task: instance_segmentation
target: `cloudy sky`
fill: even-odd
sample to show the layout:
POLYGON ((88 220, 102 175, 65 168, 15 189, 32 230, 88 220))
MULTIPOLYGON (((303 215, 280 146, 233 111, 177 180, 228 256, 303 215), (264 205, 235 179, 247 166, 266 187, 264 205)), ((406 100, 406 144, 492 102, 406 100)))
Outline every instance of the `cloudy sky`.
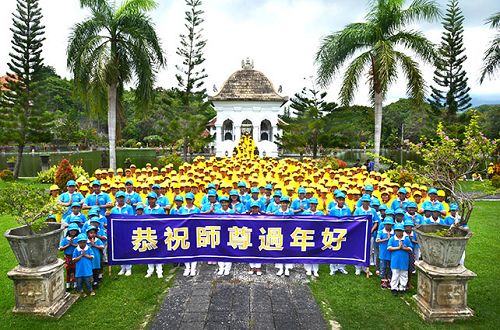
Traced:
MULTIPOLYGON (((338 30, 352 22, 362 21, 366 12, 368 0, 204 0, 204 35, 208 42, 205 51, 206 58, 205 67, 208 74, 206 85, 210 94, 214 83, 219 89, 231 73, 240 68, 242 58, 249 57, 254 60, 255 68, 266 74, 276 87, 282 84, 283 94, 291 96, 305 86, 312 86, 310 77, 315 75, 314 57, 323 36, 338 30)), ((464 37, 468 59, 465 64, 474 104, 500 102, 500 79, 478 84, 483 53, 495 33, 483 24, 485 19, 500 9, 500 2, 496 0, 461 0, 461 6, 465 16, 465 32, 464 37)), ((70 78, 71 74, 66 67, 66 49, 68 36, 73 25, 86 17, 88 13, 79 7, 79 0, 40 0, 46 28, 46 40, 44 46, 45 64, 55 67, 59 75, 70 78)), ((185 7, 184 0, 158 0, 159 6, 151 15, 167 56, 167 67, 159 73, 157 85, 167 88, 175 85, 176 64, 180 61, 175 51, 179 43, 179 34, 184 32, 183 24, 185 7)), ((11 35, 11 15, 15 8, 16 0, 2 0, 0 14, 0 73, 6 73, 11 35)), ((439 43, 442 30, 440 22, 423 24, 414 27, 421 29, 432 42, 439 43)), ((386 103, 405 96, 405 81, 402 77, 391 88, 386 103)), ((328 89, 330 100, 337 100, 341 77, 339 75, 328 89)), ((355 100, 356 104, 368 104, 367 86, 361 85, 355 100)), ((429 66, 422 66, 428 85, 432 82, 433 68, 429 66)), ((444 10, 446 0, 437 0, 444 10)))

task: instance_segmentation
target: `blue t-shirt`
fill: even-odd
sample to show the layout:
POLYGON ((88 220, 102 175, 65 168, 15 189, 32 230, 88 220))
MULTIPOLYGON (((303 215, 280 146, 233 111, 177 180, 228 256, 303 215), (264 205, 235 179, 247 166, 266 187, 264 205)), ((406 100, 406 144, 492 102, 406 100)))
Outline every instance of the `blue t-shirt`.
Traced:
POLYGON ((339 208, 336 203, 330 210, 329 208, 329 216, 341 217, 346 216, 350 216, 352 215, 351 211, 348 206, 344 204, 343 208, 339 208))
POLYGON ((441 212, 445 210, 445 208, 443 204, 442 203, 438 201, 434 201, 434 204, 432 201, 428 200, 423 202, 421 208, 425 210, 427 208, 434 208, 440 211, 441 212))
POLYGON ((198 214, 200 213, 200 209, 198 207, 194 206, 192 207, 194 208, 189 209, 186 207, 182 207, 182 213, 178 213, 182 215, 194 214, 198 214))
POLYGON ((274 201, 272 201, 267 207, 266 212, 269 213, 274 213, 279 209, 280 205, 274 201))
MULTIPOLYGON (((73 256, 73 253, 76 247, 70 244, 67 248, 63 250, 64 255, 71 256, 73 256)), ((65 236, 61 241, 59 246, 62 247, 68 245, 69 241, 68 236, 65 236)), ((75 238, 75 242, 72 243, 76 245, 76 236, 75 238)))
MULTIPOLYGON (((112 202, 111 198, 110 198, 109 194, 101 192, 99 195, 93 194, 88 195, 85 199, 84 204, 85 205, 90 206, 94 206, 99 204, 99 206, 103 206, 107 204, 112 202)), ((100 214, 104 216, 106 212, 106 208, 100 207, 100 214)))
POLYGON ((71 213, 63 217, 63 222, 70 224, 71 222, 71 220, 76 220, 81 224, 85 223, 87 220, 86 216, 84 214, 80 213, 76 215, 71 212, 71 213))
POLYGON ((455 218, 450 215, 445 218, 440 220, 440 223, 444 225, 450 226, 454 224, 456 220, 456 218, 455 218))
POLYGON ((407 206, 410 201, 407 199, 406 199, 402 201, 398 198, 397 198, 391 203, 391 207, 390 208, 394 211, 395 211, 399 208, 406 210, 407 206))
POLYGON ((285 211, 284 212, 281 208, 279 209, 275 212, 275 215, 294 215, 294 212, 289 208, 285 211))
POLYGON ((116 206, 112 208, 111 213, 112 214, 117 214, 134 215, 135 213, 135 212, 132 206, 127 204, 124 205, 124 206, 120 208, 121 207, 116 206))
POLYGON ((170 202, 166 196, 162 195, 163 196, 158 197, 157 202, 157 204, 161 206, 161 207, 165 207, 171 205, 170 202))
MULTIPOLYGON (((205 212, 209 211, 212 206, 212 203, 208 202, 208 203, 203 204, 201 208, 201 212, 205 212)), ((220 207, 220 204, 217 202, 216 202, 213 204, 214 208, 213 212, 215 212, 216 209, 220 207)))
MULTIPOLYGON (((86 277, 91 276, 93 275, 92 266, 92 259, 90 259, 84 256, 79 260, 75 262, 76 269, 75 273, 75 277, 86 277)), ((76 247, 73 253, 73 260, 81 255, 83 250, 79 247, 76 247)), ((85 248, 86 254, 89 256, 93 256, 93 253, 91 248, 87 245, 85 248)))
POLYGON ((182 206, 179 208, 175 207, 171 208, 169 214, 172 215, 181 215, 183 211, 184 206, 182 206))
POLYGON ((149 206, 145 207, 144 210, 144 214, 166 214, 164 209, 158 205, 157 205, 153 208, 152 208, 149 206))
MULTIPOLYGON (((362 202, 361 199, 359 199, 356 204, 356 208, 360 208, 362 206, 362 202)), ((375 202, 373 201, 377 201, 381 202, 380 201, 377 197, 373 196, 371 196, 371 203, 375 202)))
MULTIPOLYGON (((58 198, 58 200, 64 203, 68 203, 72 196, 72 202, 77 202, 79 203, 84 200, 84 199, 83 195, 79 192, 75 191, 73 194, 69 194, 69 192, 65 192, 61 194, 58 198)), ((71 213, 71 205, 69 205, 67 210, 63 213, 63 218, 71 213)))
POLYGON ((379 221, 379 218, 377 213, 375 209, 370 207, 368 210, 364 210, 361 206, 360 208, 356 208, 353 215, 355 216, 364 215, 372 215, 372 223, 375 223, 379 221))
POLYGON ((315 215, 322 216, 325 214, 322 211, 318 210, 313 213, 310 209, 309 209, 302 212, 302 215, 315 215))
MULTIPOLYGON (((301 199, 297 198, 293 200, 291 204, 290 209, 293 211, 299 210, 302 205, 305 211, 306 210, 309 208, 308 199, 304 198, 305 199, 301 199)), ((295 213, 299 215, 303 213, 303 211, 297 213, 295 213)))
POLYGON ((413 216, 408 213, 406 213, 403 220, 404 221, 410 220, 414 222, 415 225, 419 225, 424 223, 423 218, 424 220, 423 216, 417 213, 416 212, 413 216))
POLYGON ((233 210, 230 208, 229 208, 225 211, 224 211, 221 206, 220 208, 217 208, 214 213, 217 214, 235 214, 234 210, 233 210))
MULTIPOLYGON (((257 201, 259 206, 259 210, 263 211, 266 210, 265 202, 264 202, 259 198, 257 201)), ((251 198, 247 200, 245 204, 246 211, 250 211, 251 207, 251 203, 256 200, 252 199, 254 198, 251 198)))
MULTIPOLYGON (((379 242, 379 259, 382 260, 391 260, 391 255, 390 251, 387 250, 388 242, 389 241, 379 242)), ((385 228, 380 230, 377 233, 376 239, 379 240, 385 239, 394 235, 394 231, 392 229, 390 233, 385 232, 385 228)))
MULTIPOLYGON (((101 258, 101 250, 95 247, 92 247, 89 240, 88 242, 87 240, 87 246, 91 247, 94 257, 92 260, 92 268, 95 269, 100 269, 101 265, 100 266, 101 258)), ((101 247, 104 247, 104 244, 101 239, 100 239, 96 237, 95 240, 94 245, 101 247)))
POLYGON ((246 210, 244 204, 240 202, 239 202, 235 204, 232 204, 231 202, 230 207, 236 212, 234 213, 241 214, 246 212, 246 210))
MULTIPOLYGON (((390 252, 391 268, 392 269, 408 270, 409 266, 409 252, 402 249, 392 251, 387 251, 390 252)), ((387 249, 390 247, 398 247, 400 240, 396 236, 392 236, 388 242, 387 249)), ((403 236, 402 240, 404 246, 412 248, 412 244, 408 236, 403 236)))
POLYGON ((139 203, 142 203, 142 200, 141 195, 134 191, 133 192, 129 194, 130 193, 125 192, 126 197, 125 198, 125 202, 126 204, 129 200, 130 202, 135 214, 135 205, 139 203))

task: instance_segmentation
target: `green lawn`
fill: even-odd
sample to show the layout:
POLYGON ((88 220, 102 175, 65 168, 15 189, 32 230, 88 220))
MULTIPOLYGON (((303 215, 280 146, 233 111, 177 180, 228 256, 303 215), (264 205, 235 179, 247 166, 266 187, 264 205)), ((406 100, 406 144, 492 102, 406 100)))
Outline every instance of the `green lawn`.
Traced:
MULTIPOLYGON (((154 316, 162 301, 168 288, 172 281, 171 266, 164 265, 164 279, 153 278, 145 279, 146 265, 138 265, 133 267, 133 274, 129 277, 117 276, 120 267, 113 267, 113 275, 109 278, 106 266, 104 279, 95 297, 80 298, 60 320, 56 321, 20 315, 14 315, 11 310, 14 304, 13 282, 5 275, 8 271, 15 267, 17 263, 6 239, 2 236, 0 240, 0 250, 1 254, 0 263, 0 329, 64 329, 87 329, 91 328, 102 329, 132 329, 145 328, 154 316)), ((0 232, 4 233, 7 229, 17 226, 12 217, 0 216, 0 232)))
MULTIPOLYGON (((311 283, 310 287, 326 318, 336 320, 345 329, 444 329, 449 328, 450 324, 428 323, 423 322, 412 308, 414 304, 410 296, 415 293, 415 289, 403 297, 394 297, 389 290, 383 290, 379 288, 379 278, 374 276, 369 279, 362 277, 354 276, 354 267, 348 267, 349 275, 326 276, 328 269, 328 265, 322 265, 320 279, 311 283)), ((454 329, 496 329, 500 324, 500 315, 499 311, 500 301, 500 283, 498 275, 500 271, 500 241, 497 236, 500 231, 500 222, 498 216, 500 209, 500 202, 477 202, 470 224, 472 230, 474 234, 468 245, 466 253, 466 267, 475 272, 478 276, 469 283, 469 293, 468 297, 469 305, 477 315, 468 321, 458 321, 453 324, 454 329)), ((416 277, 411 281, 416 286, 416 277)))
POLYGON ((460 184, 464 191, 465 192, 476 192, 489 193, 487 194, 494 193, 500 193, 500 189, 495 189, 491 184, 490 180, 484 180, 483 182, 475 181, 461 181, 460 184))

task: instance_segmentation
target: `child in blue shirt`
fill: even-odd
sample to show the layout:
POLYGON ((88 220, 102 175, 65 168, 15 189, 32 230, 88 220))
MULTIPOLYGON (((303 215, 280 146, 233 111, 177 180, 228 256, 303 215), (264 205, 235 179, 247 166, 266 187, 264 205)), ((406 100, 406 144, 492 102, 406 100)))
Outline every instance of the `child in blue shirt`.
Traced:
POLYGON ((119 214, 134 215, 134 210, 132 206, 128 204, 125 203, 125 200, 126 196, 124 192, 120 191, 119 190, 116 194, 116 206, 114 206, 111 210, 111 214, 119 214))
POLYGON ((174 207, 171 208, 169 214, 172 215, 178 215, 182 214, 183 210, 183 206, 182 205, 184 201, 184 199, 182 196, 178 195, 174 197, 174 207))
MULTIPOLYGON (((230 203, 229 197, 227 196, 222 196, 219 200, 221 207, 215 210, 215 214, 235 214, 234 210, 229 207, 230 203)), ((226 276, 229 275, 231 270, 232 264, 231 262, 218 262, 219 269, 217 275, 222 276, 222 275, 226 276)))
POLYGON ((290 202, 290 200, 288 196, 282 196, 280 200, 280 208, 273 214, 278 215, 294 215, 294 212, 289 208, 290 202))
POLYGON ((390 268, 391 253, 387 250, 388 242, 394 234, 392 228, 394 224, 394 220, 390 217, 386 216, 381 224, 385 227, 378 231, 377 235, 376 242, 379 246, 379 257, 381 284, 381 288, 384 289, 389 288, 390 268))
POLYGON ((70 224, 72 219, 76 219, 82 224, 86 222, 87 220, 86 216, 81 213, 80 214, 81 206, 78 202, 73 202, 70 207, 71 211, 70 213, 63 218, 63 221, 68 225, 70 224))
POLYGON ((455 203, 451 203, 450 206, 449 211, 450 209, 450 215, 445 218, 441 220, 441 224, 449 226, 453 225, 455 223, 460 221, 462 219, 461 218, 457 211, 458 211, 458 205, 455 203))
POLYGON ((282 196, 282 195, 281 191, 277 190, 279 191, 275 191, 273 195, 273 199, 268 205, 266 209, 266 213, 269 214, 274 214, 279 208, 280 204, 280 200, 282 196))
POLYGON ((390 251, 391 257, 390 265, 392 274, 391 281, 391 290, 394 295, 405 292, 407 289, 409 261, 409 254, 412 250, 412 244, 408 236, 404 236, 404 225, 398 222, 394 227, 394 236, 390 238, 387 246, 387 250, 390 251))
POLYGON ((410 201, 407 205, 407 211, 404 218, 404 221, 410 220, 411 221, 416 225, 423 224, 423 216, 417 213, 417 206, 416 202, 412 201, 410 201))
POLYGON ((87 295, 83 290, 83 284, 85 284, 91 296, 95 295, 92 285, 92 259, 94 258, 92 250, 87 244, 87 235, 82 233, 78 235, 77 240, 78 245, 75 249, 73 253, 73 261, 75 264, 75 275, 77 283, 77 292, 79 292, 82 297, 86 297, 87 295))
MULTIPOLYGON (((325 214, 321 211, 317 210, 318 202, 319 202, 317 198, 316 197, 312 197, 308 200, 309 204, 309 209, 305 210, 302 214, 303 215, 315 215, 322 216, 325 214)), ((306 275, 309 276, 319 277, 318 270, 319 272, 319 264, 304 264, 304 267, 306 271, 306 275)))
POLYGON ((98 285, 102 276, 101 255, 104 249, 104 245, 102 241, 97 237, 96 237, 98 229, 93 226, 87 227, 87 235, 88 239, 87 244, 91 247, 94 258, 92 259, 93 281, 93 288, 97 288, 98 285))
MULTIPOLYGON (((371 198, 369 194, 364 194, 361 199, 361 207, 356 208, 353 215, 355 216, 364 215, 372 215, 372 226, 371 230, 374 230, 378 224, 378 215, 375 209, 371 207, 371 198)), ((367 275, 371 275, 369 267, 363 266, 359 266, 355 265, 355 275, 360 275, 363 270, 367 275)), ((371 240, 371 244, 370 249, 372 255, 374 241, 371 240)))
POLYGON ((80 232, 79 226, 75 223, 71 223, 68 227, 65 237, 60 241, 59 251, 63 251, 64 257, 64 265, 66 272, 66 289, 70 289, 71 284, 75 285, 75 265, 72 259, 74 251, 78 244, 76 238, 80 232))
POLYGON ((417 250, 419 251, 416 232, 413 231, 414 223, 410 220, 405 220, 404 225, 404 231, 405 229, 404 235, 408 237, 409 238, 412 245, 412 250, 410 253, 408 275, 408 289, 412 288, 410 282, 411 284, 411 275, 415 273, 416 272, 415 265, 415 261, 418 260, 417 255, 417 250))
MULTIPOLYGON (((335 198, 335 203, 331 202, 329 208, 329 216, 337 217, 350 216, 352 215, 349 207, 345 204, 345 200, 346 196, 343 192, 337 191, 335 198)), ((345 268, 345 264, 330 264, 330 275, 334 276, 337 271, 343 274, 349 274, 345 268)))

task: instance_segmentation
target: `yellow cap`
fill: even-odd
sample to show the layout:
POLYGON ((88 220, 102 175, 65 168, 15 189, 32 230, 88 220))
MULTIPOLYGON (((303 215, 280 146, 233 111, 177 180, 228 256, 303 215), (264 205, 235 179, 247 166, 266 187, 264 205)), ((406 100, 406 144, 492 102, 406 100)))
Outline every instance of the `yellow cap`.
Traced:
POLYGON ((50 186, 50 191, 59 190, 60 188, 56 185, 55 184, 50 186))

